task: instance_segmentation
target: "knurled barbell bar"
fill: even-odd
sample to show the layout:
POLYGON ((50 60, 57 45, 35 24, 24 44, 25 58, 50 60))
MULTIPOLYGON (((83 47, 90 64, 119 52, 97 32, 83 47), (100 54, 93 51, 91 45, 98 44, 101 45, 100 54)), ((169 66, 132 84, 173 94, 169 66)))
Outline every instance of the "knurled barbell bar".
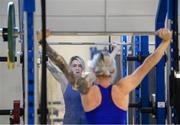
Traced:
MULTIPOLYGON (((126 42, 120 43, 115 43, 101 42, 97 43, 99 42, 50 42, 47 44, 52 45, 133 45, 133 43, 124 43, 126 42)), ((150 45, 156 45, 154 44, 147 44, 150 45)))

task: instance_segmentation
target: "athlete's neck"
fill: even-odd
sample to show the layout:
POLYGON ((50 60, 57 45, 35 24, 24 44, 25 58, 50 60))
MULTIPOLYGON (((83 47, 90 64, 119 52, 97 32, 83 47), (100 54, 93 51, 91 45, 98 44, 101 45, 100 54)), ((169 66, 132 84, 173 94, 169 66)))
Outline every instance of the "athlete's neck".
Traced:
POLYGON ((102 86, 105 88, 106 88, 110 85, 111 81, 111 77, 107 76, 98 76, 97 78, 97 82, 102 86))

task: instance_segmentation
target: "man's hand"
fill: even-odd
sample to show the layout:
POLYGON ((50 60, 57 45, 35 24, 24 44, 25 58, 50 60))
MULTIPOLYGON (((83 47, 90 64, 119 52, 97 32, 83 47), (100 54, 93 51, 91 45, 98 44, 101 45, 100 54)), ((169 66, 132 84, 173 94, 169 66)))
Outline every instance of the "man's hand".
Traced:
POLYGON ((160 28, 157 32, 159 37, 165 42, 170 42, 172 37, 172 32, 170 30, 163 28, 161 30, 160 28))

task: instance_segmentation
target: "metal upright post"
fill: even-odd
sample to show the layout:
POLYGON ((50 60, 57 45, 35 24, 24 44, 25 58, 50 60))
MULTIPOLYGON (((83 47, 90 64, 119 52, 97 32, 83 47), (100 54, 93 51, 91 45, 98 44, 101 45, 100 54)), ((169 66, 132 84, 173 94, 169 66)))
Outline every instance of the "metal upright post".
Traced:
POLYGON ((35 4, 35 0, 24 0, 24 10, 26 14, 26 18, 27 22, 26 21, 27 33, 27 38, 25 42, 27 42, 27 94, 27 101, 29 101, 25 103, 27 103, 27 124, 35 124, 35 96, 35 89, 34 84, 35 80, 34 75, 34 18, 35 4))
MULTIPOLYGON (((127 56, 127 45, 122 45, 121 48, 122 46, 121 52, 122 50, 121 56, 122 60, 121 58, 122 63, 121 61, 122 73, 121 72, 122 76, 123 77, 127 76, 128 67, 127 66, 127 58, 126 60, 127 56)), ((123 34, 121 42, 126 43, 127 43, 127 37, 128 36, 124 35, 123 34)))
MULTIPOLYGON (((141 106, 144 107, 150 107, 149 96, 149 89, 148 85, 149 87, 148 82, 148 75, 146 75, 146 76, 143 80, 141 84, 141 106)), ((149 47, 148 42, 149 44, 148 40, 149 42, 148 36, 141 36, 141 50, 140 55, 143 57, 147 57, 149 54, 149 47)), ((149 113, 141 113, 142 117, 142 124, 149 124, 149 113)))
MULTIPOLYGON (((166 113, 165 94, 165 59, 164 56, 156 66, 156 99, 157 105, 156 116, 157 124, 165 124, 166 117, 166 113)), ((156 30, 160 29, 161 28, 165 27, 165 22, 167 10, 167 0, 159 0, 159 4, 156 16, 155 29, 156 30)), ((155 43, 156 48, 158 47, 161 42, 161 40, 157 35, 156 38, 155 43)))
MULTIPOLYGON (((138 57, 139 56, 141 47, 140 46, 140 36, 134 36, 134 41, 135 45, 134 46, 134 52, 135 50, 134 55, 134 56, 138 57)), ((135 100, 138 105, 139 105, 139 104, 141 101, 141 89, 139 85, 135 90, 135 100)), ((135 119, 135 124, 141 124, 141 116, 139 108, 136 108, 135 119)), ((139 61, 135 61, 135 69, 140 66, 140 62, 139 61)))
POLYGON ((179 58, 179 53, 178 46, 179 48, 178 41, 178 0, 168 0, 167 13, 168 18, 167 20, 167 24, 168 28, 172 31, 173 35, 172 37, 172 41, 167 53, 168 57, 167 66, 167 118, 168 124, 176 124, 177 122, 176 115, 176 111, 174 110, 178 108, 177 107, 175 108, 172 106, 176 106, 175 103, 178 99, 175 99, 176 95, 177 97, 178 90, 176 91, 177 87, 178 88, 176 84, 177 84, 177 82, 174 74, 179 70, 179 63, 178 56, 179 58))

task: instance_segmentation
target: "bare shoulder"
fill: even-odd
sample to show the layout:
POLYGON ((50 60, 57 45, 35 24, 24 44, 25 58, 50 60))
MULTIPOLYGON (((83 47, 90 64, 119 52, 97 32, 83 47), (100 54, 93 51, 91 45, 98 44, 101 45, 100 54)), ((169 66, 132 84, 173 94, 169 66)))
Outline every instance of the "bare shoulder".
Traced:
POLYGON ((118 90, 125 95, 128 95, 132 89, 133 87, 132 81, 132 77, 131 76, 127 76, 127 77, 120 79, 116 84, 116 89, 120 89, 118 90))
POLYGON ((99 91, 99 87, 97 85, 93 85, 90 90, 90 92, 93 94, 97 94, 95 93, 99 91))
POLYGON ((88 96, 89 98, 92 102, 96 100, 96 101, 101 97, 101 93, 99 87, 97 85, 93 85, 90 90, 88 96))
POLYGON ((100 93, 98 89, 99 89, 98 86, 94 85, 92 86, 91 86, 89 91, 88 94, 84 95, 81 95, 82 103, 85 111, 90 111, 97 107, 100 103, 100 94, 98 93, 100 93))
POLYGON ((114 93, 115 93, 119 94, 120 92, 119 86, 116 84, 115 83, 112 87, 113 94, 114 93))
POLYGON ((83 96, 90 97, 90 98, 94 96, 94 93, 95 95, 98 90, 99 89, 97 85, 93 85, 89 88, 89 92, 85 95, 81 95, 83 96))

